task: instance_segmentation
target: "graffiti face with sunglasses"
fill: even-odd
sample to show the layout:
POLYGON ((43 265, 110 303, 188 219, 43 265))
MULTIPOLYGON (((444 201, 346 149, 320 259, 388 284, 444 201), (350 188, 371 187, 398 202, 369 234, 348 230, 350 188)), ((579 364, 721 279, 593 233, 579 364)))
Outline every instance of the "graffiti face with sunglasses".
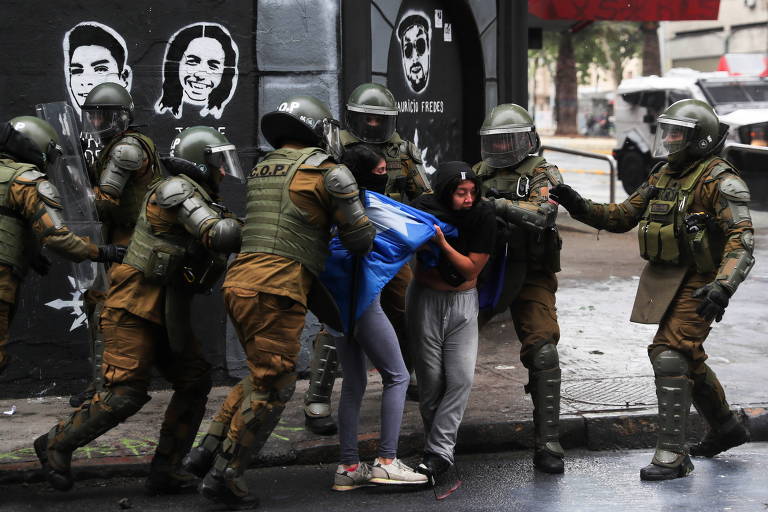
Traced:
POLYGON ((414 92, 419 93, 426 89, 429 80, 430 62, 430 43, 431 29, 429 19, 421 14, 413 14, 403 19, 398 28, 398 37, 402 50, 402 61, 404 73, 410 87, 414 92))

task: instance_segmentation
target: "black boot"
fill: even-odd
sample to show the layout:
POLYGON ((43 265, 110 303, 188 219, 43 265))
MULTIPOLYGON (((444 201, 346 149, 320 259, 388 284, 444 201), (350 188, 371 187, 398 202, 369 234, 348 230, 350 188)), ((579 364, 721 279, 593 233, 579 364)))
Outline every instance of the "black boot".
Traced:
POLYGON ((750 441, 750 435, 748 430, 741 424, 736 416, 732 414, 730 418, 721 426, 715 429, 711 428, 702 441, 698 443, 690 448, 690 454, 695 457, 713 457, 722 452, 750 441))
POLYGON ((35 452, 41 464, 44 475, 50 486, 56 490, 63 491, 67 491, 71 489, 75 483, 71 473, 71 452, 61 452, 53 450, 49 450, 48 434, 44 434, 34 441, 34 446, 35 452))
POLYGON ((199 493, 207 499, 216 503, 222 504, 233 510, 239 510, 252 509, 258 507, 259 503, 258 497, 250 493, 243 479, 242 472, 233 467, 229 467, 226 459, 219 455, 213 467, 202 481, 198 489, 199 493))
POLYGON ((147 493, 151 495, 176 494, 193 491, 196 489, 199 480, 193 475, 178 467, 170 460, 166 456, 155 454, 151 463, 150 472, 145 482, 145 489, 147 493))
POLYGON ((318 417, 309 416, 305 411, 305 427, 311 432, 317 435, 329 436, 337 433, 337 424, 331 415, 318 417))
POLYGON ((545 473, 554 474, 559 474, 564 472, 564 466, 563 455, 553 453, 544 447, 537 446, 534 451, 534 455, 533 462, 536 469, 545 473))
POLYGON ((87 388, 79 393, 72 395, 69 399, 69 403, 71 407, 76 408, 80 407, 84 403, 91 400, 95 394, 95 389, 92 382, 87 388))
POLYGON ((640 474, 641 480, 648 481, 657 481, 674 479, 686 476, 693 471, 694 467, 690 458, 688 455, 679 455, 678 460, 669 465, 660 465, 654 462, 641 469, 640 474))

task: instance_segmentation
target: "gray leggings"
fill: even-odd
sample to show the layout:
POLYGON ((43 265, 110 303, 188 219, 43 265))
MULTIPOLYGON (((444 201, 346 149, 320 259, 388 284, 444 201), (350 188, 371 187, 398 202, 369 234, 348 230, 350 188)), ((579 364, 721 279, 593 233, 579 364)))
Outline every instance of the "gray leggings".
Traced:
POLYGON ((453 462, 457 433, 467 404, 473 381, 478 347, 478 327, 477 318, 479 307, 476 289, 458 292, 440 291, 424 287, 413 280, 408 291, 406 311, 410 339, 417 355, 415 367, 419 385, 420 409, 426 435, 425 452, 433 453, 453 462))
POLYGON ((409 377, 400 349, 398 339, 392 326, 382 309, 378 295, 374 301, 357 321, 355 341, 351 342, 345 337, 336 338, 337 351, 343 370, 343 380, 338 415, 339 419, 340 459, 341 464, 355 464, 359 462, 357 439, 360 409, 367 382, 366 355, 381 374, 383 385, 380 416, 381 434, 378 457, 395 459, 409 377))

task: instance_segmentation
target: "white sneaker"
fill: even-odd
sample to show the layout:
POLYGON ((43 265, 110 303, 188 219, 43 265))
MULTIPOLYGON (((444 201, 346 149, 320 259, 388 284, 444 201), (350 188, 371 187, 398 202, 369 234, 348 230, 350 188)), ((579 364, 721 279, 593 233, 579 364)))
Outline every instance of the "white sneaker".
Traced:
POLYGON ((393 484, 397 485, 420 484, 427 484, 427 476, 418 472, 403 463, 399 459, 395 458, 391 464, 383 464, 378 457, 373 461, 372 470, 372 477, 370 481, 377 484, 393 484))
POLYGON ((346 469, 342 465, 338 465, 337 469, 334 476, 334 483, 331 490, 340 491, 347 491, 372 485, 371 480, 372 475, 370 466, 366 463, 360 462, 354 471, 350 471, 346 469))

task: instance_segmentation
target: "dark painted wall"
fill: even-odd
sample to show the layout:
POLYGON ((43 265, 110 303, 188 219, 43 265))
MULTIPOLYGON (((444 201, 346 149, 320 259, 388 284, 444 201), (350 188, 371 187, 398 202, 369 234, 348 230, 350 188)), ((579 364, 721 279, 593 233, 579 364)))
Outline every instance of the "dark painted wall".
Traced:
MULTIPOLYGON (((390 53, 395 43, 392 32, 403 2, 396 0, 306 0, 291 2, 276 0, 227 1, 205 0, 176 1, 136 0, 127 4, 89 0, 46 2, 44 17, 39 2, 4 0, 0 28, 0 65, 5 72, 0 84, 0 120, 33 113, 36 103, 67 100, 75 106, 77 95, 105 77, 129 85, 137 108, 136 120, 165 153, 178 130, 198 123, 219 128, 238 146, 244 166, 251 166, 264 142, 258 135, 259 114, 273 109, 288 94, 313 94, 327 102, 336 116, 342 115, 345 97, 356 84, 371 78, 386 83, 390 53), (182 93, 183 102, 165 101, 166 110, 158 103, 165 89, 182 93), (90 26, 70 34, 70 52, 64 53, 66 34, 79 25, 90 26), (78 32, 86 32, 86 44, 77 47, 78 32), (368 39, 353 52, 347 50, 361 37, 368 39), (370 12, 370 18, 358 25, 353 20, 370 12), (103 58, 106 46, 112 47, 107 58, 103 58), (219 98, 218 102, 207 101, 212 95, 219 98)), ((0 379, 0 395, 67 392, 80 386, 87 376, 88 344, 81 313, 81 293, 70 284, 70 264, 57 260, 48 277, 29 276, 23 287, 11 333, 10 353, 17 359, 0 379)), ((423 0, 424 8, 445 10, 445 21, 454 24, 453 36, 450 77, 461 81, 464 94, 459 96, 445 84, 429 93, 451 99, 455 133, 453 145, 439 150, 447 155, 473 160, 478 156, 475 135, 485 111, 496 103, 496 0, 423 0)), ((219 292, 197 298, 194 321, 208 357, 221 374, 242 372, 242 354, 227 321, 219 292)), ((231 185, 223 188, 224 201, 239 214, 244 210, 244 190, 231 185)), ((401 132, 412 134, 419 116, 401 117, 401 132)), ((306 332, 299 368, 306 366, 308 341, 314 331, 306 332)))

